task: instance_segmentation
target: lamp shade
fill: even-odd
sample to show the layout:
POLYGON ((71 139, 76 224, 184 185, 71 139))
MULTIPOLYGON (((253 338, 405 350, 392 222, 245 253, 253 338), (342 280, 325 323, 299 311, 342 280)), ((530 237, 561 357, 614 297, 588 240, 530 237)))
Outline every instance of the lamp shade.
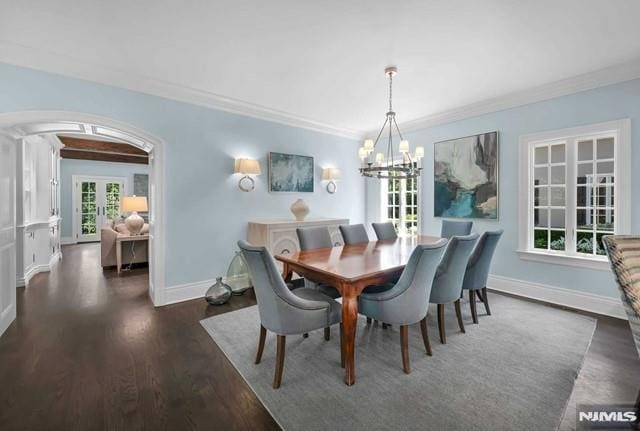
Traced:
POLYGON ((416 147, 415 156, 417 159, 425 157, 424 156, 424 147, 416 147))
POLYGON ((405 153, 409 152, 409 144, 408 140, 401 140, 399 146, 399 151, 403 153, 405 153))
POLYGON ((251 174, 256 175, 261 175, 261 169, 258 160, 252 159, 235 159, 235 168, 234 173, 239 173, 247 175, 251 174))
POLYGON ((374 148, 375 144, 373 140, 371 139, 366 139, 364 142, 364 147, 368 152, 372 152, 374 148))
POLYGON ((340 173, 339 169, 335 168, 324 168, 322 171, 322 179, 326 181, 330 181, 339 180, 340 178, 340 173))
POLYGON ((130 212, 144 212, 148 211, 147 197, 143 196, 134 196, 125 196, 121 198, 121 211, 125 213, 130 212))

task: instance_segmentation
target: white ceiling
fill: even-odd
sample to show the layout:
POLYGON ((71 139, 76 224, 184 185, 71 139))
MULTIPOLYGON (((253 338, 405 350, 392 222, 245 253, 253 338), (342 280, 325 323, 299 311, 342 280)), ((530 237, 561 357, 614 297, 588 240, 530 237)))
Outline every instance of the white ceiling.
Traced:
POLYGON ((386 109, 387 85, 383 70, 386 65, 398 65, 399 73, 395 80, 394 106, 402 123, 640 58, 640 0, 547 0, 525 1, 503 0, 469 1, 291 0, 113 0, 109 1, 87 0, 0 0, 0 60, 55 72, 110 81, 118 85, 126 75, 127 85, 149 92, 151 82, 179 92, 234 99, 227 102, 258 110, 265 108, 278 115, 291 116, 350 131, 369 131, 381 125, 386 109))

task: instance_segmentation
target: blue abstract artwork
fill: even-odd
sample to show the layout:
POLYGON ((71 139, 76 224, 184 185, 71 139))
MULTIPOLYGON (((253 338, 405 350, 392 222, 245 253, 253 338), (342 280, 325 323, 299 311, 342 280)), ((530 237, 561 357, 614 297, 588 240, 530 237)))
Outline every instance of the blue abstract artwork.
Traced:
POLYGON ((289 154, 269 152, 269 190, 272 192, 314 192, 314 157, 289 154))
POLYGON ((498 219, 498 131, 487 133, 436 143, 434 154, 434 217, 458 218, 498 219))

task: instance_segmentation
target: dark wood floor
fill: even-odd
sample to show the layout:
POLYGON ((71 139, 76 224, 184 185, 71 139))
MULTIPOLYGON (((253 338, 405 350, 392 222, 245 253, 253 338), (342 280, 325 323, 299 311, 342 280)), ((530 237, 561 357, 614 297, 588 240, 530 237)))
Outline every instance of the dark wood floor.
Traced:
MULTIPOLYGON (((202 299, 155 309, 147 296, 147 275, 145 269, 136 269, 119 277, 112 271, 102 272, 99 266, 99 244, 64 246, 64 259, 52 273, 36 275, 27 289, 18 289, 18 318, 0 339, 0 430, 20 430, 163 429, 173 430, 204 429, 278 429, 277 425, 236 371, 198 322, 206 317, 254 304, 256 300, 250 292, 221 307, 209 307, 202 299)), ((633 403, 640 384, 640 364, 626 322, 602 317, 599 321, 594 338, 575 388, 562 429, 572 429, 574 425, 572 406, 583 403, 633 403)))

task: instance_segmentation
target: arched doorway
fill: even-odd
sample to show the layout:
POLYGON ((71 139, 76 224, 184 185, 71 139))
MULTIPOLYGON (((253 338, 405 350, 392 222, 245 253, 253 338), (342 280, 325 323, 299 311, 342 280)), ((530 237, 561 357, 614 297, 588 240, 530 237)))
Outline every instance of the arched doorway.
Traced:
MULTIPOLYGON (((149 184, 150 207, 149 212, 150 239, 149 244, 149 296, 155 305, 164 305, 164 244, 165 234, 164 211, 164 144, 162 140, 142 130, 122 122, 89 114, 61 111, 32 111, 0 114, 0 132, 4 139, 12 139, 16 142, 28 136, 49 134, 70 133, 116 140, 139 148, 148 152, 150 169, 149 184)), ((14 247, 13 265, 15 266, 15 245, 14 247)), ((15 193, 12 204, 15 209, 15 193)), ((15 220, 13 228, 15 237, 15 220)))

